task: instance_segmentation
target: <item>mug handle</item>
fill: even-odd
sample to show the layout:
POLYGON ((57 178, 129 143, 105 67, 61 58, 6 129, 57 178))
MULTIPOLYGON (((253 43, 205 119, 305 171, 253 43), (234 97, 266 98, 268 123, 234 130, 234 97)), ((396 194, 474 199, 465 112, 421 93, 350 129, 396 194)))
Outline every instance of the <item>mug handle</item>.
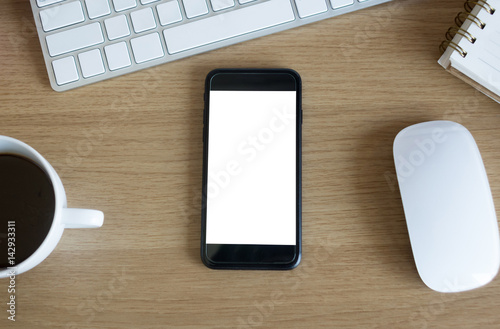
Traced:
POLYGON ((104 215, 102 211, 88 209, 66 208, 62 208, 62 222, 65 228, 100 228, 103 224, 104 215))

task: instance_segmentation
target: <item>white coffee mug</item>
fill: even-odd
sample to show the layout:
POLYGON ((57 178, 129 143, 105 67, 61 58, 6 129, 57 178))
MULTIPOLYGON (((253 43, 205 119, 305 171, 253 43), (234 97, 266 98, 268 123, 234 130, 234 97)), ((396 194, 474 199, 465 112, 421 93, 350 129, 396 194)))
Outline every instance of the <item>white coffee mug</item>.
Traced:
POLYGON ((37 250, 25 260, 18 264, 15 264, 12 268, 8 268, 0 270, 0 278, 10 277, 14 272, 16 275, 27 271, 31 269, 42 262, 55 248, 60 239, 65 228, 96 228, 101 227, 103 223, 104 215, 101 211, 96 210, 67 208, 67 201, 65 191, 61 181, 55 170, 38 152, 28 145, 16 139, 5 136, 0 136, 0 154, 5 154, 18 155, 26 158, 32 161, 45 171, 53 186, 55 197, 55 210, 53 220, 49 231, 44 240, 37 250))

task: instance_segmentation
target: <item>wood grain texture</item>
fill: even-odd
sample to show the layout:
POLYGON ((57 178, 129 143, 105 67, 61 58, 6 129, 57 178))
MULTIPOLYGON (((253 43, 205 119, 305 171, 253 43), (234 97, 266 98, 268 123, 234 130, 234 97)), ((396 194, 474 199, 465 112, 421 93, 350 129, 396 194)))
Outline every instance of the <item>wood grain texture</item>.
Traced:
POLYGON ((6 320, 7 280, 0 280, 0 328, 187 328, 497 328, 500 321, 500 278, 476 291, 450 295, 432 292, 421 282, 413 261, 392 158, 392 141, 399 131, 410 124, 437 119, 454 120, 466 126, 475 137, 482 153, 498 211, 500 204, 500 106, 447 72, 437 64, 439 43, 464 2, 460 0, 401 0, 342 16, 63 93, 56 93, 50 88, 28 1, 3 0, 0 18, 0 134, 22 139, 43 154, 61 175, 71 207, 88 207, 105 211, 105 226, 95 230, 66 230, 57 248, 41 265, 17 278, 17 322, 6 320), (200 261, 199 250, 201 200, 203 82, 207 72, 218 67, 286 67, 296 69, 303 78, 303 262, 296 270, 284 272, 208 270, 200 261))

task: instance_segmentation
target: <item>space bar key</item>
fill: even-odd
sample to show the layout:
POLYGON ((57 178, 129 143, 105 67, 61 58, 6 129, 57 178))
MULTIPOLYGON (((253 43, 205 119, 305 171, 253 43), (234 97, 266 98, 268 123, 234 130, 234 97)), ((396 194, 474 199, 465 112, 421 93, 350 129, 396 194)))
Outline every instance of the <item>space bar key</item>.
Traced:
POLYGON ((164 35, 169 53, 173 54, 219 41, 239 36, 248 33, 274 26, 294 20, 295 16, 289 0, 271 0, 250 6, 191 22, 186 24, 180 25, 164 30, 164 35))

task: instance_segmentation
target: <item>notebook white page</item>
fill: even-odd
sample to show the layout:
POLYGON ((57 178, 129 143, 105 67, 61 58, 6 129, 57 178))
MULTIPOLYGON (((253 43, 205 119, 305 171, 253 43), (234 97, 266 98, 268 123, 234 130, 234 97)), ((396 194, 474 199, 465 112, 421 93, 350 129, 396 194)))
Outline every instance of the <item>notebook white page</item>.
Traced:
POLYGON ((438 61, 445 69, 470 84, 495 100, 500 102, 500 0, 488 0, 486 7, 490 6, 497 10, 492 14, 478 5, 475 6, 471 13, 484 23, 484 28, 482 29, 475 23, 470 20, 465 20, 461 28, 469 32, 471 36, 476 38, 474 44, 467 38, 457 33, 451 42, 457 44, 459 51, 449 46, 438 61), (465 53, 465 57, 461 56, 465 53))

